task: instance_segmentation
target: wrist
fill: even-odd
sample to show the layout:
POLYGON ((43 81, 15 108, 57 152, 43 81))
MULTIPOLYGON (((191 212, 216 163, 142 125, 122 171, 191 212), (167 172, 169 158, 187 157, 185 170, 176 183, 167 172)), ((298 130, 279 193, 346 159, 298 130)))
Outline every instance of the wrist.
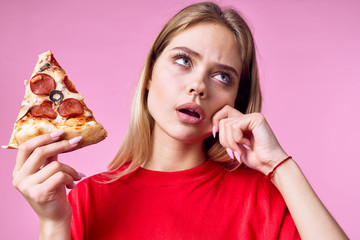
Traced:
POLYGON ((272 175, 271 179, 269 179, 279 190, 285 185, 289 184, 291 178, 291 180, 299 176, 299 174, 302 174, 296 162, 291 158, 285 162, 278 167, 274 172, 272 175))
POLYGON ((275 153, 271 154, 271 158, 268 159, 266 163, 263 167, 261 171, 263 174, 267 176, 270 173, 285 159, 289 157, 289 155, 287 154, 282 150, 275 153))
POLYGON ((289 156, 287 157, 277 164, 265 177, 266 180, 271 180, 272 176, 275 172, 278 167, 279 167, 287 161, 293 158, 290 156, 289 156))
POLYGON ((57 239, 62 240, 67 239, 71 239, 71 233, 70 235, 71 225, 71 219, 69 219, 62 221, 58 221, 40 220, 40 228, 39 239, 52 239, 56 240, 57 239))

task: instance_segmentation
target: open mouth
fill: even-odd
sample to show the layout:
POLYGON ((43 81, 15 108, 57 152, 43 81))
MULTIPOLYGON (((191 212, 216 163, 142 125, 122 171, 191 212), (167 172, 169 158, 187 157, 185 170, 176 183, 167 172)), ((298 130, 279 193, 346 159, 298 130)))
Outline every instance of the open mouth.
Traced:
POLYGON ((200 114, 197 112, 191 109, 179 109, 178 111, 193 117, 200 118, 200 114))
POLYGON ((190 102, 183 104, 179 105, 176 109, 177 113, 177 115, 182 122, 189 124, 197 125, 201 123, 205 118, 206 117, 205 114, 204 109, 199 105, 192 102, 190 102))

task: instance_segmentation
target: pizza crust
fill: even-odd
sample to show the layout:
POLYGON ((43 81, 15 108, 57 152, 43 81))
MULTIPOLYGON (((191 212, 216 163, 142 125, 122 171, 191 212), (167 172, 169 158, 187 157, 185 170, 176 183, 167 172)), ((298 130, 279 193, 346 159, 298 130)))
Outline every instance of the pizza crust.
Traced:
POLYGON ((102 125, 96 122, 89 122, 89 123, 85 125, 80 128, 76 129, 76 127, 70 127, 66 129, 63 135, 62 135, 60 139, 70 140, 71 139, 75 137, 82 136, 82 138, 77 147, 73 150, 77 149, 93 144, 97 143, 103 140, 107 137, 107 132, 103 127, 102 125))
POLYGON ((37 136, 54 132, 60 130, 65 130, 64 134, 61 135, 60 140, 69 140, 75 137, 82 136, 82 138, 77 147, 73 150, 77 149, 93 144, 97 143, 103 140, 107 137, 107 132, 99 122, 93 121, 87 122, 81 126, 61 126, 57 128, 52 124, 44 120, 37 120, 35 125, 31 119, 27 120, 29 121, 23 123, 21 129, 14 129, 9 145, 1 147, 8 149, 18 149, 21 144, 37 136))

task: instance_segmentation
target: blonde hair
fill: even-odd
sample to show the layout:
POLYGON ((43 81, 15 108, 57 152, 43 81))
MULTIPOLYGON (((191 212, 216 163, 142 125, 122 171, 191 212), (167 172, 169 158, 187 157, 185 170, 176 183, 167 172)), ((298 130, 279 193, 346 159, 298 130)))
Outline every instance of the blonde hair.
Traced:
MULTIPOLYGON (((175 15, 163 28, 155 40, 146 58, 137 86, 132 105, 130 123, 127 133, 119 150, 112 162, 108 166, 109 170, 116 170, 128 162, 132 162, 125 170, 110 176, 114 180, 134 171, 144 163, 150 154, 150 142, 154 121, 147 108, 147 102, 148 90, 146 89, 147 83, 151 76, 153 67, 156 60, 172 39, 180 32, 190 26, 200 22, 213 22, 221 24, 229 29, 235 36, 240 46, 242 67, 238 92, 234 107, 243 113, 260 112, 262 100, 259 83, 255 48, 253 38, 250 29, 244 20, 235 10, 231 9, 221 10, 219 6, 210 2, 204 2, 191 5, 185 8, 175 15)), ((224 148, 220 145, 219 141, 211 136, 205 140, 205 145, 204 150, 208 158, 215 161, 232 163, 224 148)), ((238 166, 233 165, 235 169, 238 166)))

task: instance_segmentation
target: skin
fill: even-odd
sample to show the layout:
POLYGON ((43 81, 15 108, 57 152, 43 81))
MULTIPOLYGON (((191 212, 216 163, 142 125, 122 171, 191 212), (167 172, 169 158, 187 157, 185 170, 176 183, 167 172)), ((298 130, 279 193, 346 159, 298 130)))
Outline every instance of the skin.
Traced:
POLYGON ((206 160, 203 148, 203 140, 211 135, 213 126, 219 129, 219 140, 224 147, 236 152, 248 166, 264 173, 270 172, 273 166, 287 155, 280 146, 262 114, 250 114, 245 116, 233 108, 236 98, 241 70, 241 57, 237 41, 229 30, 221 25, 213 23, 201 23, 188 28, 174 37, 156 61, 148 87, 149 92, 148 99, 148 109, 155 121, 154 132, 152 138, 153 145, 152 154, 143 167, 153 170, 166 171, 176 171, 180 169, 186 169, 197 166, 206 160), (189 102, 193 102, 203 107, 206 117, 200 125, 194 125, 182 122, 176 114, 176 106, 189 102), (243 132, 241 128, 245 131, 254 133, 259 136, 256 146, 253 138, 243 138, 243 132), (252 151, 246 151, 240 144, 257 147, 252 151), (234 72, 218 67, 220 64, 233 68, 234 72), (223 78, 229 73, 229 79, 223 78))
POLYGON ((227 29, 217 24, 206 23, 191 27, 174 37, 158 58, 154 66, 151 79, 148 84, 148 109, 155 121, 152 139, 153 145, 153 153, 147 161, 144 167, 152 170, 169 171, 176 171, 180 169, 186 169, 197 166, 206 160, 203 148, 203 140, 211 135, 213 123, 212 119, 215 114, 226 105, 234 105, 238 87, 241 63, 238 45, 232 33, 227 29), (196 103, 204 109, 206 117, 199 125, 195 125, 182 122, 176 114, 176 107, 187 102, 196 103), (218 66, 219 64, 228 66, 234 69, 237 73, 226 71, 218 66))
MULTIPOLYGON (((210 23, 200 23, 184 30, 173 38, 156 61, 151 78, 148 83, 148 108, 155 122, 151 145, 151 154, 143 167, 148 169, 162 171, 178 171, 198 166, 206 160, 203 148, 205 139, 212 134, 212 129, 219 132, 219 139, 221 144, 248 166, 265 174, 269 173, 277 164, 288 156, 281 147, 265 118, 261 113, 243 114, 233 108, 239 79, 235 76, 240 74, 241 67, 239 50, 235 39, 230 31, 221 25, 210 23), (177 117, 176 106, 189 102, 193 102, 202 106, 207 116, 201 124, 195 125, 183 122, 177 117), (232 79, 231 84, 225 84, 227 79, 224 74, 228 74, 232 79), (228 67, 238 73, 228 73, 228 67), (183 51, 194 53, 184 56, 183 51), (250 146, 244 149, 243 144, 250 146), (227 69, 219 65, 227 65, 227 69)), ((72 168, 56 161, 59 153, 73 149, 77 146, 68 141, 58 141, 60 137, 53 137, 47 134, 32 139, 20 146, 13 175, 13 184, 23 195, 38 215, 40 220, 40 239, 70 239, 71 207, 67 201, 65 187, 73 188, 75 180, 80 180, 81 176, 72 168)), ((276 169, 271 180, 283 196, 302 239, 347 239, 345 234, 323 205, 314 192, 294 160, 290 159, 276 169)))
POLYGON ((80 180, 81 176, 72 168, 57 161, 58 154, 75 148, 77 144, 71 144, 70 140, 58 141, 60 137, 51 137, 51 134, 46 134, 34 138, 22 144, 19 149, 17 156, 16 163, 13 173, 13 185, 24 197, 39 217, 40 221, 40 230, 39 239, 70 239, 70 229, 72 210, 70 205, 67 200, 65 187, 70 188, 75 187, 74 181, 80 180))

